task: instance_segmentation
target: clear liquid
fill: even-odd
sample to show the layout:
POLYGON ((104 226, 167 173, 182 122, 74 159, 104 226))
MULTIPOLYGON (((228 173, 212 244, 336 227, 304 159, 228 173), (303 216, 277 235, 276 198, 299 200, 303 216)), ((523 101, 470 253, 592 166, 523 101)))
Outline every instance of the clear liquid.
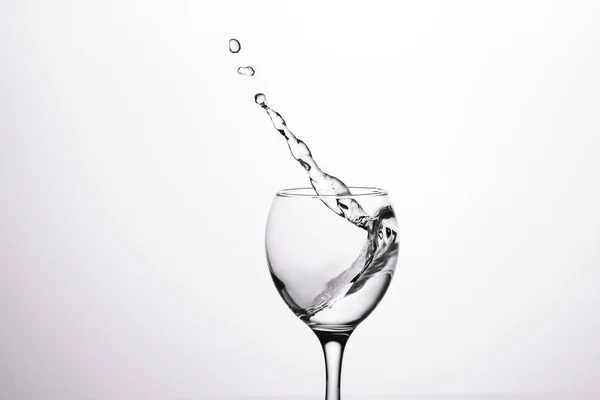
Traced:
MULTIPOLYGON (((367 316, 380 300, 388 286, 396 263, 398 247, 395 215, 390 207, 385 207, 370 216, 354 198, 333 198, 321 199, 332 211, 367 232, 366 240, 357 258, 348 268, 328 281, 322 291, 307 305, 303 307, 298 306, 286 291, 284 283, 275 274, 273 277, 283 298, 297 315, 310 325, 325 325, 329 326, 354 325, 367 316), (369 280, 374 283, 368 285, 369 280)), ((322 171, 314 159, 308 146, 291 132, 281 114, 269 107, 265 94, 257 93, 254 101, 267 112, 275 129, 286 139, 291 154, 307 173, 314 191, 320 195, 351 195, 349 188, 339 179, 322 171)))
POLYGON ((231 53, 237 53, 241 50, 241 46, 240 42, 237 39, 233 38, 229 40, 229 49, 231 53))
POLYGON ((254 68, 250 66, 245 66, 247 67, 239 67, 237 71, 240 75, 252 76, 256 73, 255 72, 254 68))

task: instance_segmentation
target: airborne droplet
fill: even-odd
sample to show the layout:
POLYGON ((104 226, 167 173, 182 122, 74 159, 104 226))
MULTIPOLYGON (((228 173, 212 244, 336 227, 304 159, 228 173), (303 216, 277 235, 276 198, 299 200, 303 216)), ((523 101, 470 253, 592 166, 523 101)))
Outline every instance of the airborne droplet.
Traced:
POLYGON ((239 41, 237 39, 233 38, 229 40, 229 49, 231 53, 238 53, 241 49, 241 45, 239 41))
POLYGON ((244 67, 239 67, 237 71, 240 75, 252 76, 255 74, 255 70, 251 66, 248 66, 244 67))

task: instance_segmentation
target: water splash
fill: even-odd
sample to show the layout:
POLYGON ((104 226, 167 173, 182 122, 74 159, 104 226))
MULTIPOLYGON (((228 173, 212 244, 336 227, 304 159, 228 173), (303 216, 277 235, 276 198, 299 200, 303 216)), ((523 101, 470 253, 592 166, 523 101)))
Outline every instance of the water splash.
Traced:
MULTIPOLYGON (((316 193, 320 195, 333 195, 320 200, 338 215, 367 232, 367 238, 358 256, 352 264, 342 272, 328 281, 323 290, 305 307, 300 307, 291 296, 286 294, 285 284, 277 276, 273 275, 274 282, 286 302, 298 316, 310 324, 312 320, 317 320, 321 312, 332 308, 338 301, 359 291, 370 278, 381 273, 391 274, 396 261, 398 250, 396 226, 393 211, 388 207, 381 208, 372 216, 367 213, 355 199, 347 197, 337 197, 351 194, 350 189, 341 180, 321 170, 307 145, 293 134, 281 114, 269 107, 266 96, 262 93, 257 93, 253 99, 268 115, 274 128, 285 138, 292 156, 305 170, 316 193)), ((241 49, 241 43, 236 39, 230 39, 229 50, 233 53, 238 53, 241 49)), ((237 71, 241 75, 252 76, 256 73, 253 67, 241 66, 237 71)))
MULTIPOLYGON (((320 169, 313 157, 311 151, 305 143, 294 135, 288 127, 281 114, 269 107, 266 97, 262 92, 255 95, 255 102, 266 111, 270 118, 273 126, 287 141, 289 149, 292 155, 307 172, 312 186, 318 195, 347 195, 351 194, 347 186, 340 180, 334 176, 326 173, 320 169)), ((368 224, 371 218, 353 198, 335 198, 327 199, 323 198, 322 201, 333 211, 358 226, 364 229, 368 229, 368 224)))
MULTIPOLYGON (((303 310, 295 310, 296 314, 306 321, 322 310, 330 308, 339 300, 361 289, 367 280, 375 274, 383 270, 397 255, 397 232, 388 224, 394 217, 390 209, 386 208, 379 210, 372 218, 354 198, 325 197, 320 199, 333 211, 355 225, 367 231, 367 238, 358 256, 351 266, 329 281, 323 291, 317 295, 309 305, 303 310)), ((286 140, 290 151, 295 160, 304 168, 308 175, 312 186, 317 194, 324 195, 344 196, 351 194, 349 188, 339 179, 322 171, 314 159, 308 146, 294 135, 281 115, 268 105, 266 96, 262 93, 257 93, 254 98, 256 104, 266 111, 269 116, 273 126, 286 140)))

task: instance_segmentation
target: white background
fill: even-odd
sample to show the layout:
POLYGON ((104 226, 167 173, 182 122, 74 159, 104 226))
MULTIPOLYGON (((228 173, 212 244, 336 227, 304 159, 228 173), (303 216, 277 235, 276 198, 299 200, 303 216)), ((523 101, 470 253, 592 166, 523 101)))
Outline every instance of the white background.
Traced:
POLYGON ((429 1, 393 2, 13 1, 0 1, 0 398, 7 399, 197 399, 207 395, 322 394, 324 369, 318 341, 283 304, 270 281, 263 251, 264 225, 274 191, 307 184, 305 175, 252 97, 264 90, 272 106, 283 113, 291 129, 309 144, 323 169, 354 185, 373 185, 389 189, 401 226, 401 256, 394 282, 382 304, 351 338, 345 358, 344 389, 346 393, 506 392, 600 392, 600 1, 429 1), (226 49, 230 37, 240 38, 243 50, 235 56, 226 49), (258 73, 251 78, 235 74, 239 65, 253 65, 258 73))

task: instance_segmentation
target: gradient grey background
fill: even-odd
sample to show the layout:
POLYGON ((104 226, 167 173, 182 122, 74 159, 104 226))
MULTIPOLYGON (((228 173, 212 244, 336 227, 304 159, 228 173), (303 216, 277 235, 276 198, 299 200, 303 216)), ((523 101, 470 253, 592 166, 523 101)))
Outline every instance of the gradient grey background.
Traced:
POLYGON ((600 392, 600 32, 600 1, 332 2, 74 1, 0 1, 0 399, 193 399, 216 395, 321 395, 324 371, 318 342, 279 299, 268 274, 263 251, 263 231, 272 195, 279 188, 307 185, 305 177, 252 99, 255 92, 265 91, 272 106, 284 113, 291 129, 309 144, 323 168, 350 184, 386 187, 394 201, 401 228, 401 256, 395 280, 382 304, 351 338, 344 362, 345 393, 600 392), (237 56, 226 51, 229 37, 240 38, 243 48, 237 56), (256 77, 237 76, 239 65, 254 65, 256 77))

